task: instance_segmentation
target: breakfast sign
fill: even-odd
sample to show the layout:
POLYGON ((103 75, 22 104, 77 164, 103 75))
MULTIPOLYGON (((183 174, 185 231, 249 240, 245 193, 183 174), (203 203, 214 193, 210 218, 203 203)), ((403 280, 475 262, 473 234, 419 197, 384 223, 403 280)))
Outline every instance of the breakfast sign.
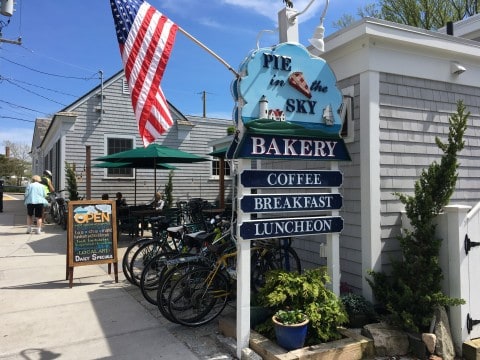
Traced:
POLYGON ((238 142, 232 144, 235 148, 226 152, 233 158, 259 158, 321 160, 351 160, 341 135, 342 123, 339 113, 343 98, 341 93, 336 87, 335 75, 325 60, 310 55, 307 49, 299 44, 283 43, 273 47, 259 49, 250 53, 241 65, 239 71, 240 77, 232 83, 232 93, 236 103, 234 111, 234 116, 237 122, 241 121, 245 130, 238 142))

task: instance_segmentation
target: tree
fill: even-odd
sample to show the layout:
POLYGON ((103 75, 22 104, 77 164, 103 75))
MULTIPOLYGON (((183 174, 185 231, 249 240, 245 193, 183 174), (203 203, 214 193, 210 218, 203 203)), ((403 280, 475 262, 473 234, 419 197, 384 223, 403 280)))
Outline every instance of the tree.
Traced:
POLYGON ((75 169, 74 165, 71 165, 67 162, 65 162, 65 167, 67 182, 67 190, 69 194, 69 200, 76 201, 74 200, 79 200, 78 190, 75 169))
MULTIPOLYGON (((455 22, 476 14, 480 8, 476 0, 379 0, 375 3, 372 3, 358 9, 358 16, 363 17, 368 16, 386 20, 402 24, 409 25, 429 30, 437 29, 445 26, 450 21, 455 22)), ((348 26, 355 20, 351 15, 342 15, 341 19, 334 23, 334 27, 341 28, 348 26)))
MULTIPOLYGON (((381 18, 381 14, 376 3, 371 3, 357 9, 357 15, 359 18, 370 17, 377 18, 381 18)), ((356 19, 353 15, 349 14, 343 14, 338 21, 332 23, 334 28, 339 29, 345 28, 352 24, 356 19)))
POLYGON ((171 170, 168 177, 168 182, 165 184, 164 193, 165 209, 169 209, 172 207, 173 203, 173 180, 174 172, 175 171, 171 170))
POLYGON ((10 152, 10 156, 8 158, 4 156, 0 157, 0 176, 10 177, 16 179, 14 185, 20 185, 23 177, 31 175, 28 170, 31 169, 31 162, 30 149, 28 145, 24 144, 14 143, 7 140, 3 142, 3 143, 6 148, 8 147, 10 152))
POLYGON ((449 201, 455 189, 458 165, 457 155, 464 147, 463 135, 466 129, 466 124, 470 113, 466 112, 463 102, 459 101, 457 105, 457 112, 449 118, 449 126, 448 143, 443 143, 439 138, 435 139, 437 146, 444 153, 439 164, 435 160, 421 175, 415 184, 413 196, 399 193, 395 194, 405 206, 406 214, 412 226, 412 231, 405 230, 399 238, 403 259, 399 261, 392 261, 392 272, 390 276, 384 273, 370 272, 372 279, 367 279, 378 302, 385 305, 390 314, 390 321, 406 330, 416 332, 428 330, 436 306, 450 306, 462 304, 464 300, 451 298, 442 293, 441 282, 443 277, 442 270, 439 265, 439 253, 442 240, 435 236, 436 225, 435 219, 449 201))

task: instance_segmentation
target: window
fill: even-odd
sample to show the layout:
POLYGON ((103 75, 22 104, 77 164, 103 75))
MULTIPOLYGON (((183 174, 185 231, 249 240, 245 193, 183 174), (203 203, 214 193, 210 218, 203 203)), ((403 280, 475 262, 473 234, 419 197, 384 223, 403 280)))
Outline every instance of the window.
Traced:
MULTIPOLYGON (((133 149, 134 137, 107 137, 106 140, 107 155, 109 155, 123 151, 133 149)), ((133 168, 107 168, 107 177, 133 177, 133 168)))
MULTIPOLYGON (((220 171, 220 161, 218 158, 214 158, 216 159, 212 160, 212 172, 211 174, 213 179, 219 179, 220 171)), ((230 166, 228 161, 224 161, 224 176, 225 178, 229 178, 230 176, 230 166)))

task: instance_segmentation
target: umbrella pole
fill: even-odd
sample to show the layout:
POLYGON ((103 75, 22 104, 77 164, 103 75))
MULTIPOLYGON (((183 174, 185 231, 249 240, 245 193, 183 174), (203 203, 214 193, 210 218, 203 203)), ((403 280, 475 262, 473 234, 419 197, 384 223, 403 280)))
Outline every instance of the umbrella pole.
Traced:
POLYGON ((156 158, 154 158, 154 193, 158 192, 157 191, 156 180, 156 158))
POLYGON ((137 176, 136 169, 134 169, 135 173, 134 182, 134 204, 136 207, 136 203, 137 187, 137 180, 136 182, 137 176))

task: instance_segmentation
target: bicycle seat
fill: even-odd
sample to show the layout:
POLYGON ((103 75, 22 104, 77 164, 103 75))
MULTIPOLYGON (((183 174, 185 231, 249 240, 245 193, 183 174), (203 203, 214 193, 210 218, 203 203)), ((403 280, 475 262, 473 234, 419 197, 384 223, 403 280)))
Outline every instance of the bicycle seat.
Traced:
POLYGON ((218 256, 222 255, 225 250, 231 245, 230 243, 226 242, 227 243, 217 244, 209 244, 207 245, 207 249, 212 253, 218 256))
POLYGON ((167 230, 168 232, 177 234, 179 233, 183 233, 184 229, 184 226, 174 226, 172 227, 168 227, 167 230))
POLYGON ((185 235, 183 240, 186 246, 200 248, 203 244, 207 243, 211 243, 217 234, 213 232, 208 233, 204 231, 201 231, 193 233, 185 234, 185 235))
POLYGON ((148 222, 153 226, 151 227, 157 230, 160 231, 168 230, 170 222, 169 221, 165 216, 158 216, 156 217, 152 217, 148 219, 148 222))

